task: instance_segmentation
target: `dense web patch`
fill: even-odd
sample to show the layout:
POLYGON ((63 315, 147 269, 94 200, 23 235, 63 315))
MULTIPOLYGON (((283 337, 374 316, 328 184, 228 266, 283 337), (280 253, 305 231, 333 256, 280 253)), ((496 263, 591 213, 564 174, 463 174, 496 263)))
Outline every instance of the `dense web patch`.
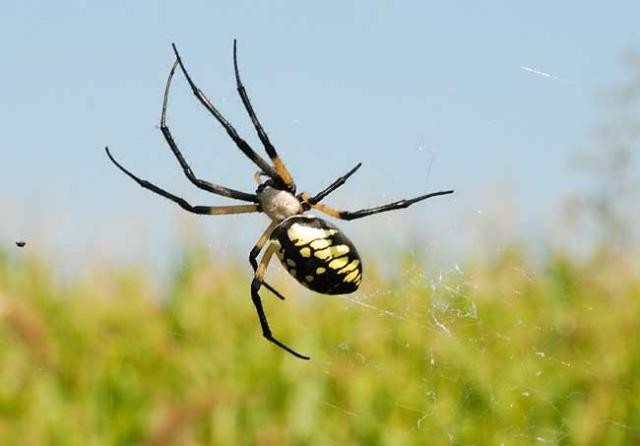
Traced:
MULTIPOLYGON (((417 361, 422 377, 409 394, 402 390, 409 383, 396 382, 396 393, 387 394, 387 410, 399 417, 412 417, 415 434, 424 433, 446 440, 453 444, 468 444, 469 438, 459 424, 442 423, 443 419, 474 418, 490 426, 491 438, 499 439, 498 444, 526 441, 533 444, 559 444, 606 430, 640 434, 640 427, 606 414, 585 434, 578 434, 569 412, 591 398, 591 389, 576 384, 582 380, 598 380, 601 366, 590 362, 598 357, 590 357, 574 344, 563 318, 591 318, 603 301, 575 300, 568 306, 559 310, 557 300, 572 299, 570 288, 577 285, 577 277, 566 282, 567 289, 557 290, 558 280, 565 280, 527 264, 516 252, 505 249, 495 253, 493 262, 463 268, 455 261, 447 261, 436 270, 418 261, 407 264, 400 274, 400 285, 378 285, 353 295, 342 297, 347 309, 366 321, 363 326, 381 330, 379 342, 394 344, 405 361, 417 361)), ((368 346, 360 347, 355 336, 335 343, 336 355, 345 358, 364 375, 393 380, 402 366, 368 346)), ((338 401, 324 400, 323 404, 354 419, 368 415, 351 406, 343 406, 338 401)), ((614 387, 615 394, 624 393, 624 388, 614 387)), ((327 359, 327 371, 335 360, 327 359)))

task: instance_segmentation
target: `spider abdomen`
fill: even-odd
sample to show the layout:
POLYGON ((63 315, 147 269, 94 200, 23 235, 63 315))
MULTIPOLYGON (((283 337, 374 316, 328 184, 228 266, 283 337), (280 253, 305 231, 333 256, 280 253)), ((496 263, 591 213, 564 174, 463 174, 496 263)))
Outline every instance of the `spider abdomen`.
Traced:
POLYGON ((354 245, 338 228, 323 220, 311 215, 298 215, 288 218, 278 225, 271 235, 271 241, 277 245, 276 253, 286 270, 300 283, 311 290, 325 294, 347 294, 356 291, 362 279, 362 263, 359 255, 354 245))

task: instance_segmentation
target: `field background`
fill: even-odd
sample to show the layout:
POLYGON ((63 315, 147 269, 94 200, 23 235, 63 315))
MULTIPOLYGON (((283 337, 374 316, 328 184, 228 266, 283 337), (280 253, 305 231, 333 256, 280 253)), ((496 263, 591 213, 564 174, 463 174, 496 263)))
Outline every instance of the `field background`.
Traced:
POLYGON ((313 358, 308 362, 296 359, 262 340, 248 293, 247 268, 213 260, 205 247, 183 253, 161 300, 151 290, 151 278, 131 268, 101 269, 78 281, 62 283, 37 256, 4 252, 0 260, 0 441, 3 445, 212 444, 577 444, 637 444, 640 440, 640 285, 637 260, 602 251, 578 261, 556 251, 533 266, 523 249, 513 246, 492 259, 472 260, 430 277, 424 272, 439 267, 410 255, 398 259, 398 271, 385 277, 370 261, 363 289, 354 296, 295 299, 300 287, 284 277, 276 283, 289 298, 285 303, 264 292, 267 311, 276 335, 313 358))

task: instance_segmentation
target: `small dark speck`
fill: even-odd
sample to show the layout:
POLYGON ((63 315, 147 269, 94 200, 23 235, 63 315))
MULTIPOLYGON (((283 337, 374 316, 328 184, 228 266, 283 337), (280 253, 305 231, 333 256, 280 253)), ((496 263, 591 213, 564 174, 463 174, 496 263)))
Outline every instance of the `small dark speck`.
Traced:
POLYGON ((22 247, 26 246, 26 242, 24 241, 16 241, 16 246, 21 247, 22 247))

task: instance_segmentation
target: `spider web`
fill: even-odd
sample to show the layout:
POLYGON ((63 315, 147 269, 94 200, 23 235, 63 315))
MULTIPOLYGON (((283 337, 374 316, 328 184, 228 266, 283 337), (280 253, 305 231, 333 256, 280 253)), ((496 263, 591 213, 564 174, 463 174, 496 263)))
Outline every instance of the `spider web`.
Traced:
MULTIPOLYGON (((535 257, 528 259, 512 228, 503 222, 504 209, 483 208, 475 210, 475 220, 459 219, 483 228, 475 236, 476 240, 453 254, 445 254, 456 247, 455 237, 469 228, 460 224, 452 224, 444 230, 447 236, 411 242, 408 258, 396 269, 390 267, 387 276, 397 278, 396 284, 343 297, 346 308, 350 311, 384 320, 391 338, 402 347, 421 356, 423 361, 420 398, 392 398, 395 409, 413 416, 413 433, 429 433, 430 440, 455 444, 475 444, 457 427, 442 427, 440 401, 450 399, 451 395, 438 383, 452 381, 461 399, 460 406, 474 406, 475 389, 465 394, 469 379, 466 374, 475 367, 468 362, 476 362, 481 370, 486 363, 496 362, 497 370, 480 381, 487 402, 473 416, 493 427, 493 439, 500 438, 499 444, 561 444, 598 438, 606 430, 608 437, 639 438, 640 423, 627 421, 630 416, 604 409, 597 413, 595 424, 587 409, 580 415, 592 425, 581 434, 575 431, 575 421, 569 414, 592 395, 592 386, 600 380, 600 364, 607 359, 605 350, 593 356, 568 341, 563 350, 553 343, 567 328, 557 316, 564 311, 576 318, 585 313, 591 313, 582 323, 603 329, 596 320, 603 302, 588 296, 572 300, 570 309, 558 310, 546 294, 554 291, 539 288, 551 280, 564 280, 547 270, 555 268, 553 254, 533 250, 535 257), (407 326, 421 334, 419 348, 404 337, 407 326), (496 322, 495 306, 502 306, 512 313, 506 322, 496 322), (566 376, 566 391, 550 392, 549 382, 561 381, 566 376), (510 424, 506 412, 522 420, 510 424), (443 339, 451 346, 450 350, 438 347, 443 339)), ((380 376, 390 365, 387 357, 368 353, 348 338, 336 343, 335 349, 371 376, 380 376)), ((352 419, 367 415, 356 408, 341 406, 333 400, 322 400, 323 405, 352 419)), ((632 205, 626 217, 625 235, 634 232, 631 222, 637 207, 632 205)), ((611 388, 618 398, 623 399, 627 383, 613 382, 611 388)), ((575 274, 565 285, 570 289, 579 286, 586 278, 575 274)), ((427 187, 435 153, 426 150, 429 159, 426 170, 427 187)), ((557 298, 568 299, 569 291, 560 291, 557 298)), ((333 361, 327 359, 326 370, 331 370, 333 361)), ((618 251, 618 255, 629 256, 631 251, 618 251)), ((372 239, 384 241, 384 236, 377 234, 372 239)), ((545 74, 545 78, 559 80, 556 76, 545 74)), ((604 226, 605 235, 613 229, 604 226)), ((421 144, 417 151, 426 153, 421 144)), ((538 75, 543 74, 533 70, 525 70, 538 75)), ((609 224, 607 218, 599 224, 609 224)))

